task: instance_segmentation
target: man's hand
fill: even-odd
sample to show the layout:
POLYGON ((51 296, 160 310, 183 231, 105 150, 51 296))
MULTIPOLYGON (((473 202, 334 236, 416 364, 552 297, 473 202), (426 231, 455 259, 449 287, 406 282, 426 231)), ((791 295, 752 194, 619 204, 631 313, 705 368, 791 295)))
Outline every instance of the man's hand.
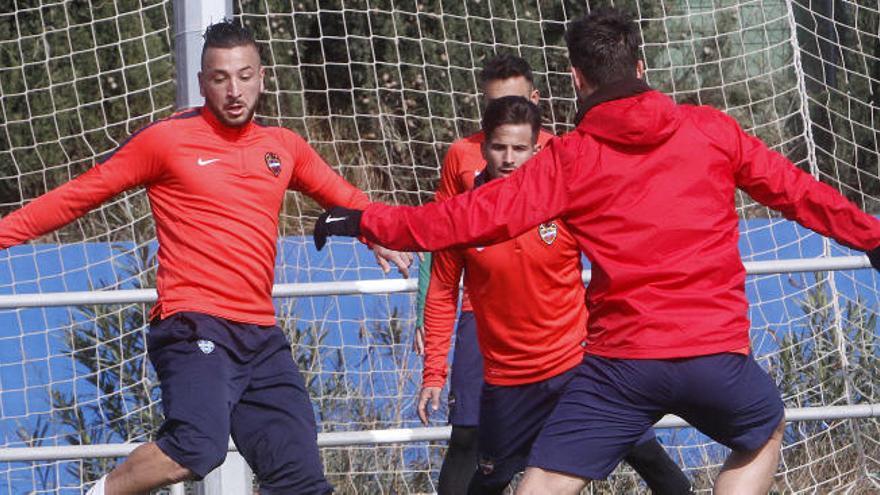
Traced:
POLYGON ((413 344, 413 349, 417 355, 424 355, 425 331, 423 326, 419 326, 415 328, 415 332, 413 344))
POLYGON ((441 387, 424 387, 420 393, 418 405, 418 415, 423 424, 427 426, 429 422, 428 418, 429 414, 427 409, 429 401, 430 401, 432 411, 438 411, 440 404, 440 399, 441 387))
POLYGON ((872 266, 875 270, 880 271, 880 246, 866 252, 872 266))
POLYGON ((409 278, 409 267, 412 263, 414 258, 411 253, 395 251, 378 245, 373 245, 372 250, 376 258, 377 262, 385 274, 389 273, 391 269, 390 263, 395 265, 401 275, 405 278, 409 278))
POLYGON ((360 222, 363 212, 360 210, 349 209, 341 207, 334 207, 319 216, 315 224, 313 235, 315 245, 318 250, 322 249, 326 243, 328 237, 335 235, 339 236, 358 237, 360 234, 360 222))

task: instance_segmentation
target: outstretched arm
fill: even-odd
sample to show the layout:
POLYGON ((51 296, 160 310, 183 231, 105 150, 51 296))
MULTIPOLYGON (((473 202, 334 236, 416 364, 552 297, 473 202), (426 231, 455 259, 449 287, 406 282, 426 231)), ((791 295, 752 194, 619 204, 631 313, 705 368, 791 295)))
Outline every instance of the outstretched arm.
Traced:
POLYGON ((326 209, 337 206, 356 209, 363 209, 371 202, 365 193, 347 181, 330 167, 311 146, 306 143, 300 136, 292 132, 285 132, 288 147, 295 158, 294 170, 288 188, 294 190, 298 190, 313 199, 326 209))
POLYGON ((351 224, 345 221, 316 224, 316 244, 325 240, 327 235, 362 235, 367 239, 394 249, 434 251, 468 245, 490 244, 512 238, 544 221, 563 215, 569 206, 567 182, 570 174, 584 172, 573 172, 572 168, 582 159, 588 158, 566 150, 557 139, 507 178, 494 180, 474 190, 442 202, 431 203, 421 207, 391 206, 373 203, 362 214, 337 212, 336 219, 341 214, 349 220, 357 220, 355 232, 350 228, 351 224))
POLYGON ((880 220, 864 212, 833 188, 798 168, 782 155, 771 150, 759 139, 744 132, 734 123, 738 132, 739 154, 738 165, 734 171, 737 186, 751 195, 755 200, 782 213, 787 219, 796 221, 802 225, 823 235, 834 239, 845 246, 863 251, 870 251, 880 246, 880 220))
POLYGON ((162 173, 162 160, 158 153, 167 143, 159 147, 156 142, 155 129, 146 129, 137 133, 95 166, 74 179, 33 200, 25 206, 0 220, 0 249, 8 248, 53 231, 84 215, 107 200, 123 191, 158 179, 162 173))
MULTIPOLYGON (((324 208, 339 207, 362 209, 367 207, 369 199, 365 193, 351 184, 338 174, 299 136, 291 132, 287 133, 288 145, 296 158, 295 169, 288 188, 301 191, 316 201, 324 208)), ((413 260, 412 255, 369 244, 379 265, 386 274, 390 271, 390 265, 395 265, 404 277, 409 277, 409 267, 413 260)))

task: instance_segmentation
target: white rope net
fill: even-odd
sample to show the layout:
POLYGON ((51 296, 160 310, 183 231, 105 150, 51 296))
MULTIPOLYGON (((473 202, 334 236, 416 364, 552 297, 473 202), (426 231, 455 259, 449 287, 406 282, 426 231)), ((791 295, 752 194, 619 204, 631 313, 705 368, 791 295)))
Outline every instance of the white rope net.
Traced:
MULTIPOLYGON (((477 130, 480 114, 477 79, 482 61, 496 53, 515 53, 529 60, 535 72, 547 127, 558 134, 571 128, 574 104, 562 34, 566 22, 604 3, 528 1, 238 0, 234 16, 256 31, 269 77, 260 115, 269 123, 290 127, 304 136, 338 171, 378 200, 416 205, 431 199, 443 155, 454 140, 477 130)), ((683 102, 712 105, 730 112, 745 128, 870 211, 878 209, 878 90, 880 86, 880 6, 875 2, 824 2, 665 0, 661 2, 614 2, 640 18, 649 83, 683 102)), ((0 10, 0 214, 5 214, 79 173, 145 123, 173 112, 173 12, 168 1, 64 2, 18 0, 0 10)), ((143 351, 147 308, 141 304, 0 310, 0 425, 3 447, 133 442, 151 439, 161 419, 155 378, 143 351)), ((415 402, 422 365, 411 349, 414 308, 411 294, 282 299, 277 304, 278 323, 290 333, 296 359, 307 378, 321 432, 416 427, 415 402)), ((878 403, 877 277, 869 270, 827 273, 749 276, 754 354, 777 380, 788 408, 878 403)), ((0 294, 153 287, 155 239, 144 191, 134 189, 53 235, 0 253, 0 294)), ((876 419, 797 422, 789 427, 775 489, 782 492, 878 491, 878 424, 876 419)), ((445 443, 423 443, 322 449, 326 471, 340 493, 428 493, 434 490, 445 443)), ((304 234, 320 210, 300 194, 290 194, 283 210, 276 283, 292 283, 383 278, 370 253, 355 243, 332 241, 331 250, 316 254, 304 234)), ((746 261, 858 255, 792 224, 742 196, 737 203, 742 220, 741 250, 746 261)), ((94 460, 0 464, 0 493, 78 493, 117 460, 94 460)), ((660 432, 662 443, 702 490, 707 490, 726 451, 689 428, 660 432)), ((591 494, 645 490, 631 470, 623 466, 607 481, 590 485, 591 494)))

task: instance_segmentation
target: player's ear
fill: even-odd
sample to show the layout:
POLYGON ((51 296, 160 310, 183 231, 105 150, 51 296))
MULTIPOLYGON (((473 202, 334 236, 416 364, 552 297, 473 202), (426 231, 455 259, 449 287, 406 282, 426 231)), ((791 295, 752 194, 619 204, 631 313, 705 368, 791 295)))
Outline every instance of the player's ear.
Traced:
POLYGON ((636 66, 636 77, 639 79, 643 79, 645 74, 646 69, 643 60, 638 60, 636 66))
POLYGON ((572 79, 577 95, 581 98, 585 98, 594 92, 597 88, 588 82, 581 70, 573 66, 571 68, 572 79))
POLYGON ((540 97, 540 92, 537 88, 533 88, 529 96, 529 100, 536 105, 540 104, 539 103, 540 97))
POLYGON ((265 67, 261 65, 260 66, 259 72, 260 84, 260 91, 261 93, 265 91, 265 83, 264 85, 265 77, 265 67))
POLYGON ((581 90, 584 83, 580 70, 572 66, 570 69, 572 80, 576 90, 579 91, 581 90))
POLYGON ((197 79, 199 84, 200 96, 205 97, 206 93, 204 87, 205 83, 204 82, 204 73, 200 70, 197 75, 197 79))

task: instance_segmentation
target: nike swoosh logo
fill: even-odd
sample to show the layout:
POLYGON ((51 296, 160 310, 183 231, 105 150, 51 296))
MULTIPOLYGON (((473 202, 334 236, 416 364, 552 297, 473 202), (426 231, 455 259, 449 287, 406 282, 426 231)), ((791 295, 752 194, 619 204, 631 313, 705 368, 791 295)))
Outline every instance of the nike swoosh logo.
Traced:
POLYGON ((197 161, 197 165, 200 166, 204 166, 208 165, 217 161, 219 161, 219 158, 216 158, 204 160, 198 157, 197 161))
POLYGON ((345 220, 348 218, 346 217, 336 217, 328 216, 326 220, 325 219, 325 223, 331 223, 340 221, 345 220))

